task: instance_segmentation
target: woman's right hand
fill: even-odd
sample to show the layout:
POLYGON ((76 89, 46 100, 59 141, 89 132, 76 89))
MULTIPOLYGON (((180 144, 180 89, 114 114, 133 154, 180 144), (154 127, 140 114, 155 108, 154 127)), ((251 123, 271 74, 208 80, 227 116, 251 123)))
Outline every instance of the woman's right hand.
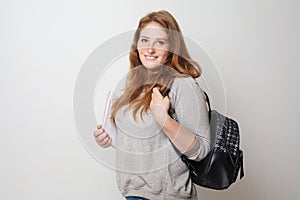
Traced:
POLYGON ((103 147, 101 148, 106 148, 110 146, 112 141, 112 139, 104 129, 102 126, 103 125, 98 125, 96 130, 94 132, 94 136, 95 140, 99 146, 103 147))

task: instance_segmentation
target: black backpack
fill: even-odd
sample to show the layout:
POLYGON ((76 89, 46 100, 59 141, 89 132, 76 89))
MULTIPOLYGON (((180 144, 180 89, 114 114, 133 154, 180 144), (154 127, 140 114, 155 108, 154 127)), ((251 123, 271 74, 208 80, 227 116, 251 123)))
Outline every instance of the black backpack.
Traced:
MULTIPOLYGON (((215 110, 211 110, 209 98, 207 94, 203 91, 206 97, 206 102, 207 102, 209 111, 208 111, 210 126, 211 135, 214 141, 213 146, 211 150, 206 157, 199 161, 189 160, 186 156, 182 154, 181 157, 182 161, 186 164, 190 171, 191 178, 193 182, 197 185, 213 189, 220 190, 228 188, 230 185, 236 181, 239 172, 240 170, 240 179, 244 176, 243 161, 243 152, 240 148, 240 142, 239 127, 236 121, 221 114, 215 110)), ((177 115, 170 109, 170 114, 172 117, 177 115)), ((170 90, 168 89, 163 95, 165 96, 170 90)))

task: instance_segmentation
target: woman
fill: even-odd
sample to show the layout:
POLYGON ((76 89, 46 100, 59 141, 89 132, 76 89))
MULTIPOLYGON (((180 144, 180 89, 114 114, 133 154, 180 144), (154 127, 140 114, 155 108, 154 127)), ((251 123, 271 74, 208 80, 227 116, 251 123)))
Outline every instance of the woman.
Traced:
MULTIPOLYGON (((116 141, 117 153, 117 178, 118 188, 127 200, 134 199, 168 200, 197 199, 196 189, 190 178, 188 169, 179 157, 182 153, 190 159, 199 160, 205 157, 211 147, 208 116, 204 97, 199 86, 194 79, 200 76, 201 72, 199 65, 190 58, 178 24, 172 15, 166 11, 158 11, 146 15, 139 22, 139 26, 135 33, 130 54, 130 70, 127 75, 125 85, 121 86, 122 90, 116 90, 111 109, 111 120, 115 125, 118 133, 116 141), (167 91, 170 86, 169 96, 161 95, 167 91)), ((112 138, 102 125, 98 125, 94 133, 95 140, 103 149, 112 145, 112 138)))

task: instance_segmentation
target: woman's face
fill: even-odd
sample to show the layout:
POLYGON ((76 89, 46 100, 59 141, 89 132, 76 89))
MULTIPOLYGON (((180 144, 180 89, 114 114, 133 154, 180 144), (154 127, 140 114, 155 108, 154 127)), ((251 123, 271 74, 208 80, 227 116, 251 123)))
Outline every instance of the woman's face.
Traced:
POLYGON ((159 24, 155 22, 150 22, 141 30, 139 40, 138 38, 137 48, 139 56, 140 59, 142 63, 148 70, 149 71, 154 71, 161 65, 166 63, 169 52, 169 49, 168 36, 163 27, 159 24))

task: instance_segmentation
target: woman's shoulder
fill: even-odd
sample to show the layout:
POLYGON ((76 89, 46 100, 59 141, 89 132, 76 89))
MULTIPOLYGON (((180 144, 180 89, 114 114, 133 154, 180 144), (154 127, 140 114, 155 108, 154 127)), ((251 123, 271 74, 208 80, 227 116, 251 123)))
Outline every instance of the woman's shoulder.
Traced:
POLYGON ((198 87, 197 81, 193 78, 189 76, 187 77, 175 77, 173 81, 172 88, 174 90, 178 90, 195 89, 197 87, 198 87))
POLYGON ((176 77, 173 82, 173 84, 171 88, 171 92, 169 94, 171 104, 171 108, 176 110, 176 106, 178 110, 180 108, 184 108, 180 106, 193 107, 194 105, 196 109, 198 104, 205 104, 204 94, 202 89, 200 85, 197 80, 191 77, 176 77))

